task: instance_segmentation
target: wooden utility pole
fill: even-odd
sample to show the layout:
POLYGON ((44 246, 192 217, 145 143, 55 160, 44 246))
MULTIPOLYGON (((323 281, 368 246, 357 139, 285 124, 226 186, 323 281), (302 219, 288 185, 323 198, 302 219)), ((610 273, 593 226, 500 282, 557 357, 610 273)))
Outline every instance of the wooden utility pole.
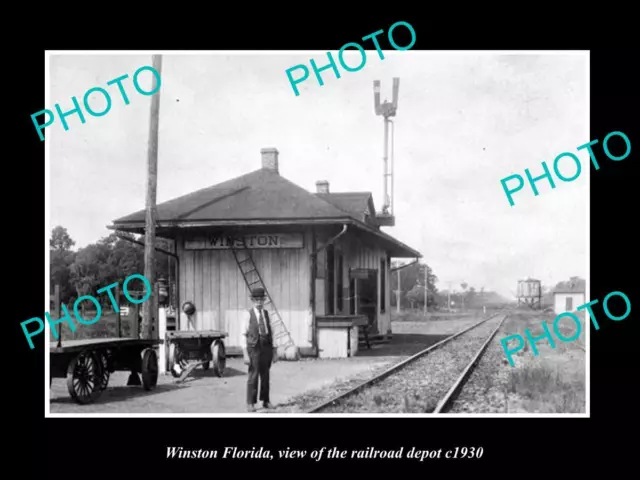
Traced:
MULTIPOLYGON (((151 98, 150 123, 148 145, 147 174, 146 209, 145 224, 145 247, 144 254, 145 276, 152 288, 152 295, 154 295, 153 287, 155 286, 155 225, 157 177, 158 137, 160 93, 159 89, 151 98)), ((148 339, 152 338, 152 322, 154 311, 151 307, 154 303, 150 298, 143 309, 142 336, 148 339)), ((161 77, 162 55, 153 55, 153 67, 161 77)), ((153 75, 153 90, 158 88, 157 77, 153 75)))
POLYGON ((451 294, 452 282, 449 282, 448 299, 448 310, 450 314, 451 312, 451 294))

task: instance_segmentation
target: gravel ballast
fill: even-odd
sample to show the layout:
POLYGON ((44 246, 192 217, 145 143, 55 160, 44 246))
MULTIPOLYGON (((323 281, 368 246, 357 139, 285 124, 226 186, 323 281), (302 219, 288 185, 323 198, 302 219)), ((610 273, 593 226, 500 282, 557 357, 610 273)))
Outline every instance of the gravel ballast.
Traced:
POLYGON ((429 413, 434 409, 440 399, 445 395, 491 333, 505 316, 501 314, 476 327, 393 373, 388 377, 354 395, 341 400, 338 404, 328 406, 318 413, 429 413))

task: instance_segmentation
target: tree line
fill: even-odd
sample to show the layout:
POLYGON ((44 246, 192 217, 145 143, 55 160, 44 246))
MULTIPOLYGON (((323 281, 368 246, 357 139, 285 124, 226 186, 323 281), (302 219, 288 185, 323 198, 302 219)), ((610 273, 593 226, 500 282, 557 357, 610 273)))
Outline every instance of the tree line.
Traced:
MULTIPOLYGON (((484 286, 477 289, 465 282, 452 286, 452 291, 441 291, 437 288, 438 278, 427 263, 417 262, 401 269, 390 273, 391 287, 391 307, 397 307, 399 300, 401 309, 424 309, 425 293, 425 268, 426 270, 427 300, 427 308, 443 309, 447 307, 449 300, 453 303, 453 308, 474 309, 480 308, 484 305, 488 306, 502 304, 509 301, 493 291, 485 291, 484 286), (398 292, 398 276, 400 280, 400 292, 398 292)), ((391 266, 392 270, 402 265, 398 262, 392 262, 391 266)))
MULTIPOLYGON (((126 233, 111 234, 91 244, 76 250, 72 248, 77 244, 64 226, 56 226, 52 231, 50 242, 50 290, 52 295, 56 284, 60 285, 60 301, 67 305, 72 304, 78 298, 84 295, 91 295, 103 302, 105 307, 112 306, 108 296, 96 294, 96 290, 117 282, 121 285, 127 277, 133 274, 144 275, 144 247, 122 239, 118 236, 140 241, 136 236, 126 233)), ((156 279, 163 278, 169 280, 169 271, 173 276, 172 266, 167 255, 159 253, 155 258, 156 279)), ((128 291, 142 291, 146 288, 140 279, 132 279, 127 286, 128 291)), ((156 238, 156 247, 172 253, 172 243, 162 238, 156 238)))
MULTIPOLYGON (((399 270, 400 286, 399 299, 401 308, 416 308, 424 306, 425 290, 425 268, 426 270, 427 300, 428 307, 438 304, 438 290, 436 284, 438 280, 431 267, 424 263, 417 262, 399 270)), ((390 275, 391 297, 391 305, 395 308, 398 304, 398 271, 392 271, 401 266, 400 262, 392 262, 390 275)))

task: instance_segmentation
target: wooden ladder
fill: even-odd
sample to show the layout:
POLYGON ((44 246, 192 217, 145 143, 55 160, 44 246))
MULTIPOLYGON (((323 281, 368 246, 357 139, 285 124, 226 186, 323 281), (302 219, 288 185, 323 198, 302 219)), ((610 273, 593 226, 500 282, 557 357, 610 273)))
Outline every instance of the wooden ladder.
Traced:
POLYGON ((242 274, 249 291, 255 288, 263 287, 266 297, 264 307, 268 309, 270 322, 273 338, 274 346, 286 349, 295 346, 292 338, 283 321, 258 271, 250 251, 246 246, 243 239, 243 247, 237 249, 234 245, 231 249, 236 262, 242 274))

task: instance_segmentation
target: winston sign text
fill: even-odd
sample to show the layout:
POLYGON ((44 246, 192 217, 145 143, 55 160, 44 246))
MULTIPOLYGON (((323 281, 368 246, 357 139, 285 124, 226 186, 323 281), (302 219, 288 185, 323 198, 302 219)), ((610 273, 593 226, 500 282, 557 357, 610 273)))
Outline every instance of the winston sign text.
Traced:
POLYGON ((226 235, 225 234, 213 235, 186 240, 184 246, 185 250, 220 249, 242 248, 257 249, 302 248, 304 244, 303 239, 303 235, 299 233, 286 234, 278 233, 269 233, 267 234, 250 234, 242 236, 226 235))

